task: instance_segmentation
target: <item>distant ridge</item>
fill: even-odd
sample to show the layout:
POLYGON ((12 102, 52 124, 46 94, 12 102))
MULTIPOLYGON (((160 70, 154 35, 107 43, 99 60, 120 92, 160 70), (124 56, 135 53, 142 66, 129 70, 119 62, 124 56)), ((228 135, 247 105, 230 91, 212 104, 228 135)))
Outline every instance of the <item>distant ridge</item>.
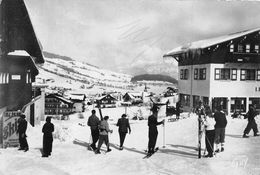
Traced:
POLYGON ((143 75, 138 75, 133 77, 131 80, 131 82, 142 81, 142 80, 155 81, 162 81, 169 82, 175 84, 179 83, 178 82, 176 79, 166 75, 156 74, 141 74, 143 75))
POLYGON ((67 61, 75 61, 71 58, 66 56, 63 56, 56 54, 45 51, 43 51, 44 56, 48 58, 57 58, 67 61))

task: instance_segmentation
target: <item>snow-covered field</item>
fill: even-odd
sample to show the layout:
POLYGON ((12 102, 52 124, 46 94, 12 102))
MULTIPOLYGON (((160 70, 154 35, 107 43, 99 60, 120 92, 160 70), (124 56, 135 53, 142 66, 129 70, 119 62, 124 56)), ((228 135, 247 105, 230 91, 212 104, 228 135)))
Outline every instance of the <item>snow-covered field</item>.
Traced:
MULTIPOLYGON (((124 110, 119 111, 110 109, 110 111, 104 111, 104 114, 109 113, 110 118, 109 123, 114 132, 109 136, 112 152, 104 153, 105 148, 104 144, 102 153, 98 155, 87 149, 90 138, 90 130, 86 123, 90 114, 90 110, 82 114, 84 118, 80 119, 80 114, 71 115, 69 121, 60 121, 54 120, 55 127, 53 152, 51 157, 45 158, 41 158, 42 139, 41 126, 29 127, 27 132, 30 149, 27 153, 19 151, 15 148, 0 149, 0 175, 28 175, 32 174, 43 175, 82 175, 91 174, 95 175, 133 174, 137 175, 158 174, 167 174, 171 175, 178 174, 183 175, 187 174, 198 175, 206 175, 210 174, 215 175, 221 174, 236 175, 256 175, 260 174, 260 137, 251 137, 247 139, 241 137, 247 122, 246 120, 228 118, 228 124, 226 132, 226 137, 225 152, 220 153, 215 157, 210 159, 206 158, 198 159, 196 150, 197 142, 197 118, 193 113, 189 118, 183 119, 177 122, 166 122, 165 127, 158 126, 159 136, 158 134, 157 145, 161 149, 149 159, 142 159, 145 155, 144 150, 146 149, 148 141, 148 129, 146 120, 136 121, 130 119, 132 133, 127 135, 124 146, 124 150, 118 150, 119 138, 115 124, 124 110), (163 133, 165 133, 165 146, 163 149, 163 133)), ((260 119, 258 118, 256 123, 260 124, 260 119)), ((189 114, 183 114, 186 118, 189 114)))

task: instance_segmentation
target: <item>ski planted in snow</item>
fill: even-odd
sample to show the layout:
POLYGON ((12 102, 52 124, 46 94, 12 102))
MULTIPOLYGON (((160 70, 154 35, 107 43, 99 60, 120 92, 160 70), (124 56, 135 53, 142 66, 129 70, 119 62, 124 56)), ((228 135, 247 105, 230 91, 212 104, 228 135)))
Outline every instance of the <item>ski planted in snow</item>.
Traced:
POLYGON ((149 158, 155 153, 159 150, 159 147, 157 147, 154 149, 154 153, 149 153, 144 157, 142 158, 144 159, 149 158))

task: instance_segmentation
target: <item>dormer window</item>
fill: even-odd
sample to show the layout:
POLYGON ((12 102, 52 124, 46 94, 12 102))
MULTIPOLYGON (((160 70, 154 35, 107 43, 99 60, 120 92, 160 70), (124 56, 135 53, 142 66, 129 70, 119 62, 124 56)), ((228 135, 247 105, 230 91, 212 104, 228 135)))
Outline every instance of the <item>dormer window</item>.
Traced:
POLYGON ((230 52, 234 52, 234 44, 231 44, 230 47, 230 52))
POLYGON ((238 47, 238 52, 243 52, 243 45, 239 44, 238 47))
POLYGON ((246 53, 250 53, 250 44, 246 44, 246 53))
POLYGON ((259 53, 259 45, 255 45, 255 52, 258 53, 259 53))

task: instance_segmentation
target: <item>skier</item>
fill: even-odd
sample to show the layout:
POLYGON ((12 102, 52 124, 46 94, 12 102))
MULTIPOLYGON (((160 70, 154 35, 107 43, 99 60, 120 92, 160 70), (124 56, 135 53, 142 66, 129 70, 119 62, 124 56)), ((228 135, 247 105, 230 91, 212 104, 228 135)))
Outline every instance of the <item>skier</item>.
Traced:
POLYGON ((27 152, 29 149, 28 143, 26 138, 27 122, 25 118, 27 117, 23 114, 21 114, 19 119, 18 122, 18 127, 17 132, 19 135, 19 142, 20 146, 18 150, 24 150, 24 152, 27 152))
POLYGON ((219 106, 218 105, 217 110, 214 114, 215 122, 216 120, 215 129, 215 138, 216 150, 215 152, 217 153, 221 151, 222 153, 224 150, 225 134, 225 128, 227 124, 227 121, 225 112, 223 110, 222 106, 219 106), (219 150, 219 144, 221 144, 221 150, 219 150))
POLYGON ((214 116, 213 118, 212 112, 209 106, 206 106, 205 109, 205 114, 206 114, 204 122, 206 132, 205 137, 206 149, 208 153, 205 157, 213 157, 214 146, 215 130, 214 126, 216 122, 215 121, 214 116))
POLYGON ((96 115, 96 111, 94 110, 92 110, 92 115, 88 118, 88 122, 87 123, 89 127, 90 125, 92 139, 93 141, 94 142, 90 145, 93 150, 95 151, 97 149, 96 146, 96 142, 98 141, 99 137, 99 130, 98 125, 99 127, 100 122, 99 118, 96 115))
POLYGON ((163 120, 160 122, 157 121, 158 111, 158 106, 154 104, 152 108, 151 109, 152 113, 153 113, 152 115, 148 117, 148 123, 149 131, 148 138, 149 136, 148 147, 148 154, 152 154, 154 153, 154 149, 155 147, 158 134, 157 125, 164 124, 164 120, 163 120))
POLYGON ((249 111, 247 112, 246 116, 248 119, 248 123, 244 131, 243 138, 247 138, 249 137, 248 135, 251 129, 253 129, 254 135, 255 136, 259 136, 258 131, 257 125, 254 118, 259 114, 256 112, 255 105, 250 105, 249 111))
POLYGON ((123 142, 124 144, 125 137, 128 132, 129 129, 129 134, 131 133, 131 129, 130 126, 129 121, 130 120, 126 119, 126 114, 123 114, 119 120, 118 118, 117 126, 120 128, 118 129, 120 140, 120 146, 119 150, 123 150, 123 142))
POLYGON ((42 129, 43 135, 43 153, 42 157, 47 157, 51 155, 52 149, 53 137, 52 132, 54 132, 54 126, 52 122, 51 124, 51 117, 47 117, 46 119, 46 123, 44 124, 42 129))
POLYGON ((108 121, 109 117, 107 116, 105 116, 103 120, 101 122, 99 127, 100 131, 99 138, 98 148, 96 150, 96 154, 100 154, 100 152, 101 154, 100 149, 104 141, 107 147, 107 152, 109 152, 112 150, 109 147, 109 139, 108 135, 109 131, 111 133, 114 131, 109 129, 109 125, 107 121, 108 121))

